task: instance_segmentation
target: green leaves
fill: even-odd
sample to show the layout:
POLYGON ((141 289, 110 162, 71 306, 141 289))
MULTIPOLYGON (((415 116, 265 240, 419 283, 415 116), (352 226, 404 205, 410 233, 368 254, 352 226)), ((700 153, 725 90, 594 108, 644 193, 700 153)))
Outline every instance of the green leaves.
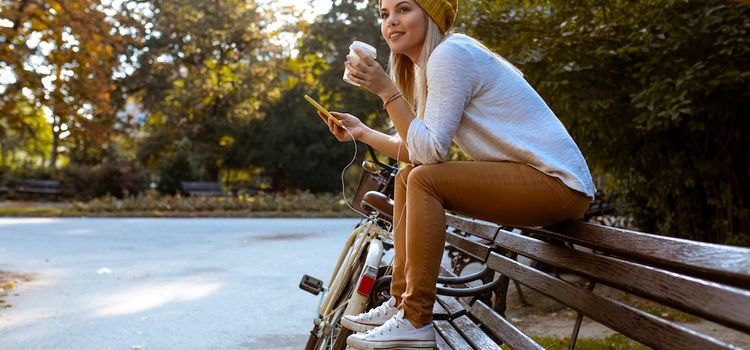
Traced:
POLYGON ((268 101, 268 93, 274 89, 275 68, 279 63, 271 59, 276 52, 267 33, 260 30, 272 17, 252 1, 230 0, 216 3, 194 0, 155 1, 151 32, 144 44, 145 48, 138 58, 138 69, 124 81, 151 117, 158 117, 159 123, 147 123, 148 136, 142 142, 140 158, 155 169, 160 164, 159 160, 172 158, 173 145, 184 139, 190 140, 190 154, 194 169, 215 181, 227 160, 227 137, 236 139, 238 125, 260 117, 259 105, 268 101))
POLYGON ((743 137, 750 129, 750 78, 749 53, 750 7, 719 0, 697 2, 680 0, 618 1, 481 1, 463 8, 462 27, 519 66, 567 127, 581 148, 591 167, 604 181, 598 186, 606 191, 617 191, 623 199, 622 209, 636 218, 642 229, 711 241, 750 242, 750 221, 746 208, 750 201, 748 144, 743 137))

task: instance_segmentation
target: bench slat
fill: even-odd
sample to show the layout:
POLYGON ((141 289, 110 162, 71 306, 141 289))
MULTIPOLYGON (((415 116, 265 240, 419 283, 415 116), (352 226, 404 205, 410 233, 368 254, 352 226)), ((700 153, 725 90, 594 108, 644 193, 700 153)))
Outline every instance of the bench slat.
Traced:
POLYGON ((489 246, 476 241, 473 241, 456 233, 446 232, 446 243, 447 243, 455 247, 464 253, 478 260, 482 263, 486 261, 488 255, 490 250, 489 246))
POLYGON ((518 235, 502 229, 495 242, 499 246, 559 268, 577 273, 619 288, 624 291, 655 300, 667 305, 731 327, 746 332, 750 333, 750 314, 744 306, 750 305, 750 292, 680 275, 670 272, 582 251, 569 249, 532 238, 518 235))
POLYGON ((469 219, 446 213, 446 224, 451 227, 458 229, 464 232, 468 232, 476 236, 492 241, 495 239, 499 226, 492 224, 469 219))
POLYGON ((591 248, 649 263, 672 268, 684 273, 745 288, 750 288, 750 249, 730 246, 698 242, 688 240, 608 227, 591 223, 569 221, 564 223, 545 228, 524 228, 525 231, 563 239, 591 248))
POLYGON ((12 181, 15 193, 49 194, 62 194, 61 183, 59 180, 24 179, 16 179, 12 181))
POLYGON ((587 290, 579 288, 496 253, 491 253, 487 265, 493 269, 505 275, 582 313, 588 317, 643 344, 660 349, 685 349, 689 348, 706 349, 736 349, 716 339, 696 332, 680 325, 670 322, 624 304, 593 293, 587 290))
POLYGON ((454 297, 445 296, 441 295, 437 295, 436 300, 444 309, 451 319, 464 315, 466 311, 462 304, 457 301, 454 297))
POLYGON ((535 342, 520 330, 481 301, 477 301, 472 306, 469 313, 490 332, 496 337, 506 343, 511 349, 518 350, 543 350, 544 348, 535 342))
POLYGON ((439 321, 433 321, 434 328, 448 345, 449 345, 451 349, 458 350, 473 350, 471 346, 464 340, 459 332, 453 328, 449 321, 439 321))
POLYGON ((479 350, 499 350, 502 348, 498 345, 478 327, 475 323, 470 320, 468 316, 464 315, 455 319, 456 320, 451 321, 455 328, 474 349, 479 350))
POLYGON ((221 186, 218 182, 212 182, 190 181, 182 181, 181 186, 182 190, 189 195, 208 196, 221 196, 225 194, 221 186))
POLYGON ((59 189, 47 188, 38 188, 32 187, 23 186, 19 187, 15 187, 15 192, 28 193, 52 194, 59 194, 63 192, 59 189))
POLYGON ((450 345, 447 344, 447 343, 440 333, 435 330, 436 346, 438 350, 453 350, 450 345))
POLYGON ((450 315, 449 314, 441 304, 436 299, 436 301, 433 305, 433 319, 436 320, 445 320, 449 319, 450 315))

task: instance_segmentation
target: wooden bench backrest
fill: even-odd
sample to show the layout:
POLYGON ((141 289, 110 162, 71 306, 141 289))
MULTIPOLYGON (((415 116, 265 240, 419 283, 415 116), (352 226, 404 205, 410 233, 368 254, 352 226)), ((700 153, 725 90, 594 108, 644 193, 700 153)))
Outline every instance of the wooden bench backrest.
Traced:
POLYGON ((183 191, 189 194, 221 195, 224 194, 223 190, 221 186, 218 182, 209 182, 187 181, 182 181, 181 186, 183 191))
MULTIPOLYGON (((750 249, 697 242, 618 229, 580 222, 570 222, 546 228, 522 228, 523 234, 492 225, 448 216, 448 224, 465 232, 477 227, 477 237, 487 238, 494 237, 494 243, 485 260, 490 268, 539 292, 628 337, 655 348, 681 348, 730 349, 731 345, 678 324, 595 292, 596 284, 602 284, 750 334, 750 249), (580 287, 510 258, 508 253, 518 254, 546 264, 589 281, 589 287, 580 287), (495 226, 495 234, 490 233, 495 226)), ((522 332, 480 301, 471 306, 470 315, 496 337, 514 348, 534 349, 539 347, 522 332)))
POLYGON ((59 180, 26 179, 16 179, 12 181, 15 192, 24 193, 51 194, 58 194, 62 193, 61 184, 59 180))

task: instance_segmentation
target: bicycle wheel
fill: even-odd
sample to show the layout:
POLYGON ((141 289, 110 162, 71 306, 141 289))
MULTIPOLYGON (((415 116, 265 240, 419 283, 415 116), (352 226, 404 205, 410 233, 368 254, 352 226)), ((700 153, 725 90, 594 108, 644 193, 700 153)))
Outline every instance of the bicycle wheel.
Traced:
MULTIPOLYGON (((350 276, 341 294, 334 305, 338 307, 347 302, 354 292, 354 288, 359 280, 359 276, 364 268, 369 245, 364 247, 353 268, 350 276)), ((346 349, 346 340, 352 333, 352 331, 341 326, 339 322, 344 315, 344 310, 341 310, 341 312, 337 312, 333 317, 330 324, 333 341, 331 348, 333 350, 342 350, 346 349)))
POLYGON ((372 289, 367 308, 368 310, 375 307, 379 306, 389 300, 391 296, 390 293, 390 286, 392 279, 392 275, 386 275, 381 277, 376 280, 372 289))
POLYGON ((319 343, 320 338, 318 335, 319 328, 318 325, 314 325, 313 329, 311 331, 306 344, 305 346, 305 350, 316 350, 316 345, 320 344, 319 343))
POLYGON ((339 332, 335 339, 335 341, 331 349, 334 350, 343 350, 347 348, 346 340, 353 332, 350 330, 339 326, 339 332))

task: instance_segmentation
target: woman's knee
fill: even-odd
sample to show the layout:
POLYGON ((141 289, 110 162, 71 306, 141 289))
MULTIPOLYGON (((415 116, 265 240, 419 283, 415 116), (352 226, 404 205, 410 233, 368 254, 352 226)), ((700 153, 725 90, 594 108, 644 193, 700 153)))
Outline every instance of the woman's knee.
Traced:
POLYGON ((423 187, 428 186, 433 182, 435 176, 439 171, 439 164, 429 164, 427 165, 421 165, 414 168, 408 175, 408 183, 423 187))
POLYGON ((415 167, 412 165, 406 165, 406 166, 398 171, 396 177, 395 176, 396 186, 399 187, 405 187, 408 182, 408 178, 410 173, 415 167))

